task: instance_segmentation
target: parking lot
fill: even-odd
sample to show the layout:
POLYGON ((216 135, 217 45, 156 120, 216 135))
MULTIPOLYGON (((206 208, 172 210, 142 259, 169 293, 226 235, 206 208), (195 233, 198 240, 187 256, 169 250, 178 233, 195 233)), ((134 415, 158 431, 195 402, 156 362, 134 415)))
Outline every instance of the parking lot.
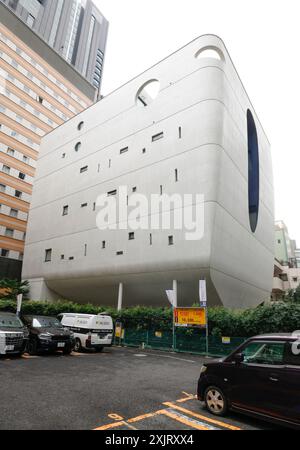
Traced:
POLYGON ((5 357, 0 358, 0 386, 1 406, 0 429, 37 429, 134 430, 195 430, 234 430, 275 429, 279 427, 232 413, 224 419, 210 415, 195 398, 196 384, 203 358, 192 355, 147 351, 138 349, 113 347, 107 349, 102 353, 72 353, 69 357, 61 354, 41 356, 5 357))

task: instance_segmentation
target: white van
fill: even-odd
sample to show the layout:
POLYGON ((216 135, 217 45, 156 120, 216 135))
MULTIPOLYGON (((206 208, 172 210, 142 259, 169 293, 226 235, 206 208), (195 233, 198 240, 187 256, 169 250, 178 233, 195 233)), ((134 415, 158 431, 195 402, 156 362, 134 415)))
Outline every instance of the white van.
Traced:
POLYGON ((62 325, 70 330, 74 333, 74 339, 75 341, 74 350, 78 352, 84 349, 94 349, 97 351, 101 352, 104 347, 111 346, 113 341, 113 322, 111 317, 104 314, 94 315, 70 313, 65 313, 58 316, 62 325))

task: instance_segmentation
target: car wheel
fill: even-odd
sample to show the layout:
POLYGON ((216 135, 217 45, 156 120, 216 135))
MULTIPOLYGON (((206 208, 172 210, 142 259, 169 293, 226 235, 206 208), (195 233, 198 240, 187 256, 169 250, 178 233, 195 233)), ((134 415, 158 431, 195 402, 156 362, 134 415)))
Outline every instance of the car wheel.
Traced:
POLYGON ((206 389, 204 396, 205 403, 207 408, 211 413, 215 415, 222 416, 226 414, 228 407, 227 401, 226 398, 221 389, 215 386, 211 386, 206 389))
POLYGON ((79 338, 78 337, 75 341, 74 351, 77 352, 83 351, 82 350, 81 342, 79 338))
POLYGON ((37 354, 37 344, 36 340, 29 340, 27 346, 27 353, 28 351, 29 355, 32 355, 33 356, 37 354))

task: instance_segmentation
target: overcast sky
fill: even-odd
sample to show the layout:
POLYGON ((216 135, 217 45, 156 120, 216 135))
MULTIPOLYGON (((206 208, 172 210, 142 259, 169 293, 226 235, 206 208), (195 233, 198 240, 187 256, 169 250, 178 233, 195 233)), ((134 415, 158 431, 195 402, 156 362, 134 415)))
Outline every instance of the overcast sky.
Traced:
POLYGON ((291 237, 296 239, 300 247, 300 143, 298 137, 300 126, 300 60, 299 56, 300 32, 300 15, 299 0, 280 1, 276 0, 180 0, 93 0, 110 23, 102 92, 105 95, 198 36, 207 33, 217 34, 224 40, 272 146, 275 188, 276 219, 283 219, 288 226, 291 237))

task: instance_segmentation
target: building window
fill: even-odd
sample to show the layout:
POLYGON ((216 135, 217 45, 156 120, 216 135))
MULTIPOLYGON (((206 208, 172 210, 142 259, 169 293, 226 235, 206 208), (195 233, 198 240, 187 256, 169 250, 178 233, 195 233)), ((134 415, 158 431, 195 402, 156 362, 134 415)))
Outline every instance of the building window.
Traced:
POLYGON ((17 190, 15 190, 15 197, 20 198, 22 197, 22 192, 17 190))
POLYGON ((162 132, 157 134, 153 136, 152 137, 152 142, 158 141, 159 140, 163 138, 164 137, 164 133, 162 132))
POLYGON ((18 215, 18 210, 11 208, 10 211, 10 215, 11 217, 15 217, 15 219, 18 215))
POLYGON ((61 215, 65 216, 68 215, 69 210, 69 206, 67 205, 63 207, 63 214, 61 215))
POLYGON ((39 95, 37 99, 40 104, 43 104, 44 99, 40 96, 39 95))
POLYGON ((128 152, 129 151, 129 147, 126 147, 120 150, 120 154, 123 154, 128 152))
POLYGON ((147 153, 146 152, 146 148, 143 148, 142 151, 143 154, 147 153))
POLYGON ((129 240, 134 240, 135 238, 135 233, 134 232, 130 232, 129 235, 129 240))
POLYGON ((29 27, 32 28, 34 24, 35 20, 35 18, 30 14, 29 13, 26 21, 26 22, 29 27))
POLYGON ((52 249, 46 249, 45 252, 45 262, 50 262, 52 258, 52 249))
POLYGON ((66 153, 63 153, 62 155, 62 159, 65 159, 66 155, 66 153))
POLYGON ((257 132, 255 122, 252 114, 249 109, 247 112, 247 122, 248 144, 248 201, 249 213, 250 227, 253 234, 256 230, 258 222, 259 206, 259 192, 260 188, 259 175, 259 152, 257 132))
POLYGON ((117 190, 113 190, 109 192, 108 191, 107 196, 113 196, 117 195, 117 190))
POLYGON ((1 249, 1 256, 4 257, 9 257, 9 250, 5 249, 1 249))
POLYGON ((5 165, 3 165, 2 170, 4 173, 9 174, 10 172, 10 167, 5 165))
POLYGON ((81 203, 81 208, 84 208, 88 206, 88 203, 83 203, 82 205, 81 203))
POLYGON ((14 230, 12 229, 6 228, 5 231, 5 236, 8 237, 13 238, 14 232, 14 230))
POLYGON ((82 120, 78 125, 78 127, 77 127, 79 131, 81 131, 84 125, 84 123, 82 120))
POLYGON ((83 173, 88 171, 88 166, 85 166, 80 169, 80 173, 83 173))
POLYGON ((160 185, 160 195, 163 195, 163 187, 164 186, 160 185))
POLYGON ((133 187, 132 190, 133 193, 136 193, 137 191, 137 187, 133 187))
POLYGON ((281 240, 276 241, 279 243, 277 244, 281 244, 281 240))
POLYGON ((102 249, 105 249, 106 247, 106 241, 102 241, 102 249))
POLYGON ((23 155, 23 162, 27 163, 28 165, 29 163, 29 158, 27 156, 23 155))
POLYGON ((182 129, 183 128, 179 127, 179 139, 183 138, 182 137, 182 129))
POLYGON ((82 144, 80 143, 82 142, 77 142, 79 143, 76 143, 75 147, 75 151, 78 152, 80 149, 82 144))
POLYGON ((298 278, 297 277, 293 277, 293 282, 295 282, 295 284, 298 280, 298 278))
POLYGON ((6 189, 6 186, 4 184, 0 184, 0 192, 4 193, 6 189))
POLYGON ((25 174, 20 172, 19 174, 19 178, 22 180, 26 179, 25 178, 25 174))
POLYGON ((175 182, 178 182, 178 169, 175 169, 175 182))
POLYGON ((118 256, 120 256, 124 254, 124 252, 123 251, 119 251, 115 254, 118 256))
POLYGON ((62 254, 61 256, 61 260, 64 260, 65 259, 65 255, 62 254))
POLYGON ((7 150, 7 154, 11 156, 14 156, 15 152, 13 149, 9 148, 7 150))
POLYGON ((84 255, 86 258, 87 254, 87 244, 85 244, 84 249, 84 255))
POLYGON ((153 243, 153 241, 152 234, 150 234, 150 240, 149 238, 150 244, 151 247, 153 243))
POLYGON ((168 238, 168 242, 169 246, 175 245, 174 244, 174 240, 173 236, 169 236, 168 238))

